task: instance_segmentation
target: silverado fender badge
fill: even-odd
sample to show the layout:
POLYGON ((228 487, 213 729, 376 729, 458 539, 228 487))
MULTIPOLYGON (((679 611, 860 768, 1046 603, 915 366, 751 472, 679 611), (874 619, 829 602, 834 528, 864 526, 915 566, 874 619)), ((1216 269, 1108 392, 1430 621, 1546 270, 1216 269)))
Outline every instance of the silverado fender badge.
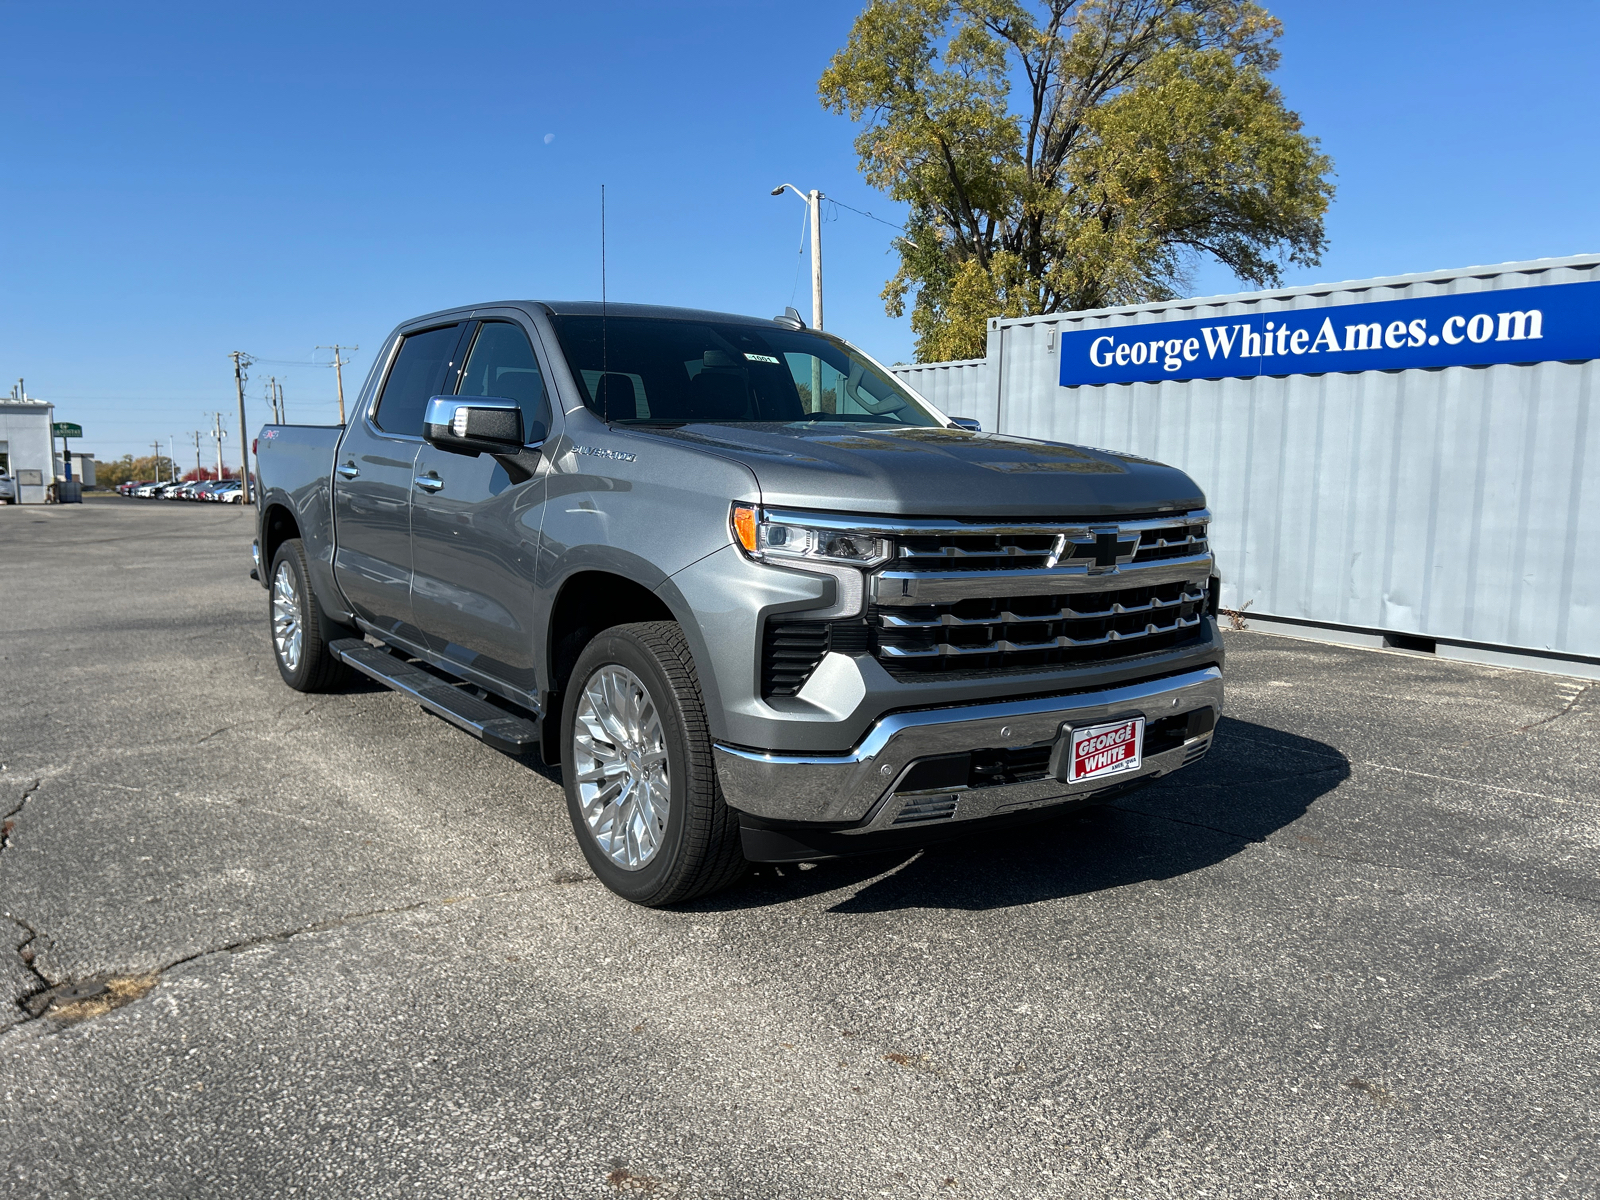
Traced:
POLYGON ((580 445, 574 445, 573 450, 575 454, 585 455, 608 460, 632 463, 636 461, 636 456, 631 453, 603 448, 597 448, 580 445))

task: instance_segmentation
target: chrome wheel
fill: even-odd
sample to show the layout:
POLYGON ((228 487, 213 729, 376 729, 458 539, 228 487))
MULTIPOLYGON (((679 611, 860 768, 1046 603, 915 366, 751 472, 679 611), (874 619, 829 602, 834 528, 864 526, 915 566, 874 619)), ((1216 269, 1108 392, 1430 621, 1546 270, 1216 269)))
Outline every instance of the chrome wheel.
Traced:
POLYGON ((273 579, 272 594, 272 633, 277 654, 284 667, 291 673, 297 670, 301 660, 304 634, 301 600, 290 564, 287 560, 280 563, 273 579))
POLYGON ((670 801, 670 782, 662 719, 650 694, 637 674, 615 663, 597 669, 582 686, 573 723, 572 753, 568 760, 575 772, 578 797, 586 827, 610 862, 625 870, 639 870, 653 860, 665 837, 670 801))

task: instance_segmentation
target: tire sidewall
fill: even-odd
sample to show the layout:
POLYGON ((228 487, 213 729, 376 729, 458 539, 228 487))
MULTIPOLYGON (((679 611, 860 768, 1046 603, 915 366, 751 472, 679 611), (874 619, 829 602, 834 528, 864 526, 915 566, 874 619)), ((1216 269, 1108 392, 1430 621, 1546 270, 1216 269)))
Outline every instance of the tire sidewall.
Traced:
POLYGON ((678 697, 653 654, 625 632, 608 630, 592 640, 580 655, 562 701, 561 724, 563 781, 570 818, 581 850, 594 873, 608 888, 631 901, 644 904, 671 891, 683 869, 683 846, 688 819, 690 752, 678 697), (668 822, 662 844, 652 860, 636 872, 617 867, 601 850, 585 820, 578 792, 573 741, 576 712, 585 684, 596 671, 610 664, 628 668, 645 684, 662 721, 670 781, 668 822))

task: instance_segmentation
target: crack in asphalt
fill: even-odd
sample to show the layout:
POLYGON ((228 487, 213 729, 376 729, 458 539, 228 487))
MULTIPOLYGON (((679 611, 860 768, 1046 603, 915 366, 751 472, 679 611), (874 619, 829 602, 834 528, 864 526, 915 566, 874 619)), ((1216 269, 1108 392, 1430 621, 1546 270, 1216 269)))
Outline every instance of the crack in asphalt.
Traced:
POLYGON ((23 790, 17 802, 0 820, 0 853, 11 846, 11 836, 14 829, 16 820, 29 800, 42 784, 42 777, 35 777, 23 790))
POLYGON ((1568 715, 1579 703, 1597 685, 1590 683, 1581 687, 1560 710, 1546 717, 1516 729, 1515 733, 1524 733, 1554 722, 1568 715))
MULTIPOLYGON (((26 1002, 54 985, 40 970, 36 964, 37 955, 32 946, 41 938, 38 931, 28 922, 6 910, 1 914, 28 935, 14 946, 14 952, 36 985, 16 999, 17 1006, 27 1013, 26 1002)), ((28 802, 42 785, 43 777, 35 777, 23 790, 17 802, 0 820, 0 854, 11 848, 17 820, 28 802)))
MULTIPOLYGON (((379 908, 346 914, 286 930, 281 930, 199 950, 158 966, 144 975, 160 979, 175 969, 218 954, 243 952, 255 947, 285 942, 304 935, 328 931, 371 918, 413 912, 433 907, 441 907, 476 901, 497 899, 526 893, 539 885, 531 884, 525 887, 492 892, 422 900, 410 904, 379 908)), ((74 980, 50 981, 34 967, 31 959, 24 958, 24 964, 41 986, 16 1001, 23 1016, 0 1035, 0 1041, 12 1031, 40 1020, 50 1012, 49 1004, 37 1005, 37 1012, 26 1005, 44 992, 71 984, 74 980)), ((19 953, 39 936, 31 926, 10 914, 4 914, 30 935, 18 948, 19 953)))
POLYGON ((36 965, 37 955, 32 949, 33 945, 40 937, 39 933, 31 924, 12 914, 6 912, 5 917, 27 934, 26 938, 15 946, 15 950, 24 967, 38 985, 16 1000, 17 1005, 26 1011, 26 1002, 41 992, 56 986, 36 965))

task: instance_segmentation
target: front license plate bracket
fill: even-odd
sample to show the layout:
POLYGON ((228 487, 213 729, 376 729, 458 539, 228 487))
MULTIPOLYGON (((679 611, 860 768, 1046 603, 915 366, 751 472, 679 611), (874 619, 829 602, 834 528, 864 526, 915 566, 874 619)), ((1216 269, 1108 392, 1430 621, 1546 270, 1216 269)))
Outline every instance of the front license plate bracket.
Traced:
POLYGON ((1117 720, 1076 727, 1064 723, 1058 734, 1051 761, 1052 774, 1062 783, 1074 784, 1112 778, 1136 772, 1141 768, 1145 716, 1135 715, 1117 720))

